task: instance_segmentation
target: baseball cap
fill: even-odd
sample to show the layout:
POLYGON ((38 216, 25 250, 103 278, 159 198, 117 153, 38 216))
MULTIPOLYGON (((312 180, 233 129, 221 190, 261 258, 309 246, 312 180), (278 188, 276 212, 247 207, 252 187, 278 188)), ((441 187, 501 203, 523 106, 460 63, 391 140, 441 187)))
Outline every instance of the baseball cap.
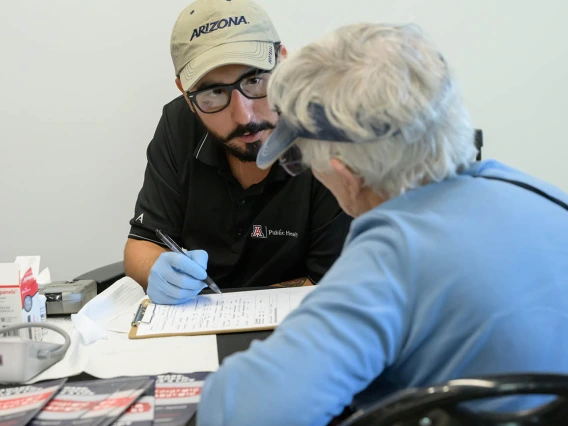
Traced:
POLYGON ((262 169, 267 169, 283 155, 287 151, 294 146, 299 138, 309 139, 332 142, 347 143, 364 143, 375 142, 381 138, 392 134, 391 126, 387 123, 382 123, 373 127, 375 138, 371 140, 357 139, 352 138, 342 129, 332 124, 328 118, 324 107, 320 104, 312 102, 308 107, 308 113, 315 125, 315 131, 309 130, 301 126, 297 126, 291 123, 285 116, 281 116, 277 125, 260 149, 256 161, 258 167, 262 169))
POLYGON ((188 91, 208 72, 220 66, 231 64, 240 64, 266 70, 272 70, 276 64, 274 48, 274 43, 280 42, 278 34, 272 22, 264 10, 252 0, 197 0, 183 10, 176 21, 172 32, 170 48, 176 74, 180 79, 184 90, 188 91))

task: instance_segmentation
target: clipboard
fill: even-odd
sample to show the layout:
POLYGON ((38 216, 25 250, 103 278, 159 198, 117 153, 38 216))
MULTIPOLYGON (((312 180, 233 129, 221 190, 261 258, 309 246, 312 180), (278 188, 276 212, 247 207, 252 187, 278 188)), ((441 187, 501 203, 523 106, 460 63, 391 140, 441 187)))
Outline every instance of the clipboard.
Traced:
MULTIPOLYGON (((150 333, 139 334, 141 324, 151 324, 152 320, 155 320, 155 311, 150 315, 147 311, 151 301, 147 298, 143 300, 139 306, 131 325, 130 331, 128 335, 129 339, 140 339, 166 337, 232 333, 241 332, 274 330, 287 314, 298 306, 303 298, 313 290, 315 286, 304 287, 276 289, 251 291, 231 293, 225 293, 228 295, 235 295, 242 294, 250 297, 256 294, 269 292, 271 296, 276 294, 284 296, 287 295, 290 297, 289 309, 276 321, 269 322, 268 324, 255 324, 246 326, 228 327, 215 327, 204 329, 148 334, 150 333)), ((206 296, 197 296, 197 299, 205 297, 212 298, 227 297, 223 295, 208 295, 206 296)), ((178 308, 184 305, 167 305, 174 309, 178 308)), ((164 305, 155 305, 154 311, 160 306, 164 308, 164 305)))
MULTIPOLYGON (((146 298, 140 304, 138 308, 134 318, 132 322, 130 331, 128 335, 129 339, 138 339, 147 337, 151 336, 137 336, 138 325, 140 324, 145 314, 147 308, 150 302, 150 299, 146 298)), ((159 336, 152 336, 155 337, 161 337, 159 336)))

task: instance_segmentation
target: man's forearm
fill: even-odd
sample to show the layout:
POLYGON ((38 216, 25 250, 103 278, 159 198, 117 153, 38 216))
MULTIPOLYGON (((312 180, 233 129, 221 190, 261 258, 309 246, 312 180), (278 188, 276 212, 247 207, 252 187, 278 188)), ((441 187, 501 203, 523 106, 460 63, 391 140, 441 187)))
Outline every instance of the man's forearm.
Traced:
POLYGON ((274 284, 274 286, 285 287, 293 287, 310 286, 315 284, 307 277, 301 277, 303 278, 299 278, 291 280, 290 280, 276 284, 274 284))
POLYGON ((156 260, 166 249, 158 245, 151 242, 131 239, 129 238, 127 241, 124 252, 124 263, 125 275, 128 276, 136 281, 146 290, 148 283, 148 278, 150 271, 156 260))

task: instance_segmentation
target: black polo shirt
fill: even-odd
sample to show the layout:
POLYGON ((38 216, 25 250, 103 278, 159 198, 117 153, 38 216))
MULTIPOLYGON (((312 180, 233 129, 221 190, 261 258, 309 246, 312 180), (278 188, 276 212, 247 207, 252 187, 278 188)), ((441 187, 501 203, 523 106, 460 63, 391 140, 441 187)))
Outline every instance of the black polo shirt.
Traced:
POLYGON ((163 245, 154 232, 159 228, 187 250, 202 249, 209 253, 208 273, 221 288, 264 286, 306 276, 315 282, 319 281, 339 255, 351 220, 340 208, 331 193, 308 172, 293 178, 277 165, 273 166, 265 180, 244 190, 232 174, 223 149, 209 134, 190 109, 184 98, 180 96, 165 106, 153 139, 147 149, 147 164, 143 185, 137 200, 129 238, 144 240, 163 245))

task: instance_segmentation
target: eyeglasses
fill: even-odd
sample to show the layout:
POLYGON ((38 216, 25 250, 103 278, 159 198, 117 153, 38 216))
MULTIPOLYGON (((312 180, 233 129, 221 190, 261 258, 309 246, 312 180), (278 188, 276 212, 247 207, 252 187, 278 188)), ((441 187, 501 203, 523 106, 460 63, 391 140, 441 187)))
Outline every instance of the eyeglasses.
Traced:
POLYGON ((283 154, 279 159, 279 164, 286 172, 292 176, 296 176, 300 174, 309 169, 309 168, 302 160, 302 156, 301 151, 297 145, 294 145, 283 154))
POLYGON ((187 93, 188 97, 197 108, 204 113, 209 114, 215 113, 221 111, 227 107, 230 103, 233 90, 237 90, 242 94, 249 99, 259 99, 267 96, 267 89, 270 72, 259 72, 257 69, 252 75, 250 74, 242 78, 233 84, 221 85, 210 88, 187 93))
MULTIPOLYGON (((217 86, 192 92, 187 92, 188 97, 193 104, 202 112, 208 114, 219 112, 228 107, 230 103, 233 90, 237 90, 242 94, 249 99, 260 99, 267 96, 267 88, 270 75, 272 71, 255 70, 241 78, 240 80, 232 84, 217 86)), ((277 65, 280 49, 280 42, 276 42, 270 49, 274 48, 275 56, 274 54, 275 62, 277 65)))

